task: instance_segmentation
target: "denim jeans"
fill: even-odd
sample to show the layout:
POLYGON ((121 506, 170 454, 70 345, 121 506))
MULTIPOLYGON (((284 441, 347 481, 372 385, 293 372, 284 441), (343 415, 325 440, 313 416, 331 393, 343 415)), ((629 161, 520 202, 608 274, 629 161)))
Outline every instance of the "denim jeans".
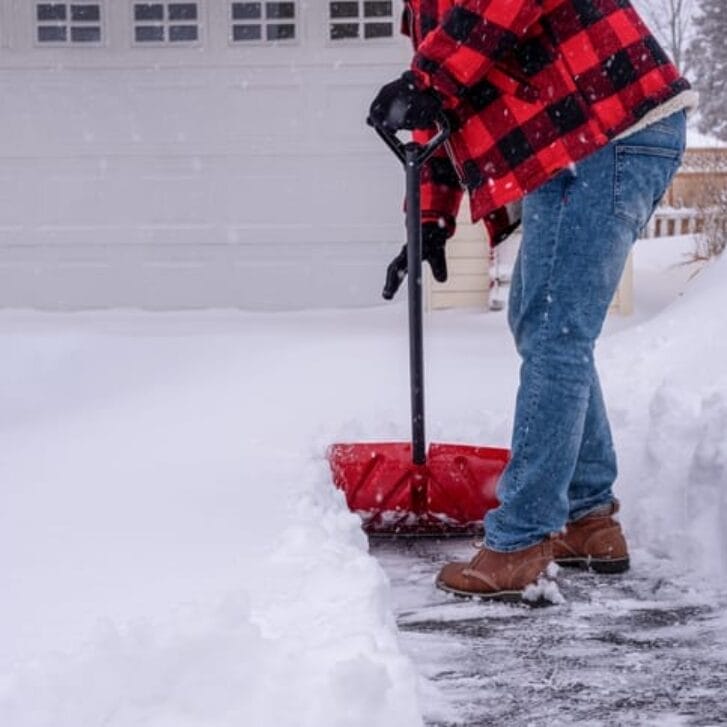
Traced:
POLYGON ((493 550, 508 552, 526 548, 561 530, 565 524, 613 501, 613 485, 617 475, 617 463, 608 419, 594 359, 595 345, 621 277, 629 251, 667 189, 681 161, 685 147, 686 115, 684 111, 610 144, 526 197, 523 210, 523 238, 512 276, 508 320, 522 362, 511 446, 511 459, 498 484, 499 507, 485 517, 485 544, 493 550))

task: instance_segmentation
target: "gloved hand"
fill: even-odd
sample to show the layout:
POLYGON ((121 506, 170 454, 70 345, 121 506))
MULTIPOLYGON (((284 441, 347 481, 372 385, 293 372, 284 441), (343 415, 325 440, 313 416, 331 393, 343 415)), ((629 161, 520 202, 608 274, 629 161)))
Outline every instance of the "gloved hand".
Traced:
MULTIPOLYGON (((422 258, 429 263, 434 277, 437 282, 445 282, 447 278, 447 269, 445 251, 445 247, 448 236, 447 230, 436 223, 425 223, 422 227, 422 258)), ((389 265, 387 269, 385 285, 382 294, 384 299, 391 300, 395 295, 407 273, 407 245, 405 244, 400 252, 389 265)))
POLYGON ((416 78, 411 71, 407 71, 398 79, 383 86, 371 105, 369 113, 369 123, 385 128, 390 131, 395 132, 401 129, 422 129, 431 128, 442 108, 442 102, 438 95, 431 89, 421 89, 417 84, 416 78))

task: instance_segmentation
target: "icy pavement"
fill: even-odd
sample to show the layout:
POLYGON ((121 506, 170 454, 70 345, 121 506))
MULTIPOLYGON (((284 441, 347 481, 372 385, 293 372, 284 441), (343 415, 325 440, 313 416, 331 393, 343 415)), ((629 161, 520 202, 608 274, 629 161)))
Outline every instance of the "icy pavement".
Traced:
POLYGON ((566 604, 537 609, 457 599, 435 590, 433 577, 445 560, 469 559, 473 551, 469 541, 374 541, 370 549, 391 578, 402 645, 425 678, 424 703, 426 724, 436 727, 470 727, 492 725, 607 725, 611 727, 641 725, 727 725, 727 643, 726 592, 699 592, 682 577, 673 563, 637 550, 631 572, 621 576, 606 576, 578 570, 561 569, 558 579, 566 604))

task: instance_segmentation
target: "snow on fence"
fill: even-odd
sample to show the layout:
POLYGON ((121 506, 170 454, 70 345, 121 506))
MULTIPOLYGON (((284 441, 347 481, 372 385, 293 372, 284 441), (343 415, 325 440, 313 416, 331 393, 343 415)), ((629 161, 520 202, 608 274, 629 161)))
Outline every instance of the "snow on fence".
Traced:
POLYGON ((727 211, 719 205, 701 208, 675 208, 665 207, 659 208, 645 229, 642 237, 647 238, 669 237, 701 233, 708 229, 711 233, 720 232, 727 236, 727 211))
POLYGON ((698 233, 704 227, 704 219, 706 211, 702 211, 695 208, 682 208, 660 207, 652 217, 642 234, 642 238, 670 237, 698 233))

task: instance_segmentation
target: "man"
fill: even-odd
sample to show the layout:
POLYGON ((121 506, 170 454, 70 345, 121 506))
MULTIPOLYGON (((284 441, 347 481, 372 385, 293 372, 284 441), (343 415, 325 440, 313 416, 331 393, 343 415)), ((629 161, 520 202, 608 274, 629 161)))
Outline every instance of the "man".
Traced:
MULTIPOLYGON (((619 505, 612 492, 617 470, 610 429, 594 361, 594 349, 629 251, 668 187, 684 152, 686 110, 696 105, 696 97, 627 0, 407 0, 404 23, 416 50, 410 71, 381 89, 370 110, 371 120, 392 130, 415 129, 418 140, 430 138, 438 115, 445 112, 454 130, 446 148, 427 165, 422 184, 423 252, 438 279, 446 279, 445 242, 453 233, 463 186, 469 191, 473 220, 483 219, 494 245, 503 239, 523 220, 523 239, 513 273, 508 320, 522 361, 510 460, 498 486, 499 507, 486 515, 484 546, 469 563, 449 563, 438 575, 437 586, 453 593, 514 600, 545 571, 551 561, 590 566, 600 572, 622 572, 630 566, 627 545, 615 515, 619 505)), ((384 297, 392 297, 407 269, 401 254, 389 267, 384 297)))

